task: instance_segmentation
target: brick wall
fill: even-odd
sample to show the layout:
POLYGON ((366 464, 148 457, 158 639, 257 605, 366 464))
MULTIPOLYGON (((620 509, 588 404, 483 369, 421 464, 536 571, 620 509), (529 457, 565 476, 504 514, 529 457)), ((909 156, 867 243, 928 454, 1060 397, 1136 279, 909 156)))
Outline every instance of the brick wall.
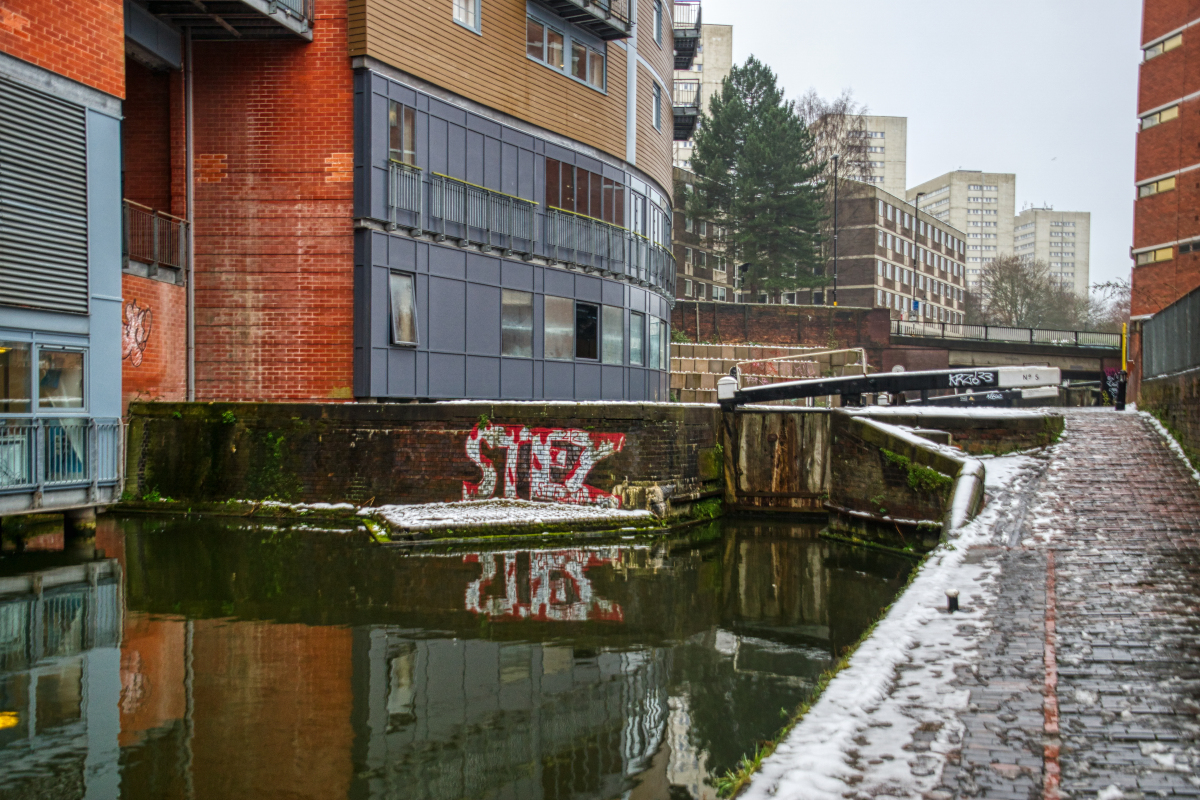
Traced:
POLYGON ((177 74, 163 72, 153 72, 132 59, 126 59, 126 97, 123 107, 126 120, 121 129, 125 156, 123 170, 125 198, 152 208, 181 216, 185 211, 183 194, 173 200, 172 193, 171 144, 173 112, 178 111, 177 124, 182 129, 182 107, 172 108, 172 95, 182 90, 177 74))
MULTIPOLYGON (((352 201, 353 106, 352 75, 347 49, 346 0, 318 0, 313 41, 201 43, 195 44, 196 204, 194 225, 196 256, 196 344, 197 398, 231 400, 300 400, 350 398, 352 381, 353 270, 352 201)), ((174 195, 183 196, 182 126, 172 131, 174 195)))
MULTIPOLYGON (((879 351, 890 343, 890 312, 885 309, 845 308, 763 304, 746 304, 682 301, 676 304, 672 314, 672 331, 681 331, 689 341, 697 341, 697 309, 699 318, 699 338, 701 342, 743 344, 748 343, 839 348, 865 347, 879 351)), ((873 363, 878 363, 878 352, 869 356, 873 363)))
POLYGON ((122 0, 0 0, 0 51, 119 98, 124 96, 124 21, 122 0))
POLYGON ((624 507, 649 507, 664 513, 719 490, 720 465, 716 445, 720 429, 717 408, 660 404, 465 404, 256 404, 138 403, 131 406, 127 488, 139 497, 155 491, 164 496, 196 503, 272 497, 307 502, 408 503, 463 500, 465 484, 473 486, 485 479, 484 460, 490 464, 495 478, 489 496, 504 497, 510 484, 518 497, 530 498, 533 484, 532 447, 528 442, 506 447, 500 440, 506 435, 515 440, 521 430, 572 430, 574 445, 561 440, 550 456, 550 481, 561 482, 575 466, 585 464, 584 450, 596 456, 585 485, 621 498, 624 507), (474 458, 468 451, 469 438, 494 428, 496 436, 478 440, 474 458), (511 471, 507 462, 516 449, 511 471))
POLYGON ((122 317, 122 406, 124 411, 132 401, 157 400, 175 401, 186 399, 186 350, 185 287, 128 274, 122 277, 123 312, 122 317))
POLYGON ((1140 383, 1138 398, 1138 408, 1150 412, 1168 427, 1184 449, 1195 468, 1200 469, 1200 370, 1192 370, 1182 374, 1169 377, 1151 379, 1140 383))

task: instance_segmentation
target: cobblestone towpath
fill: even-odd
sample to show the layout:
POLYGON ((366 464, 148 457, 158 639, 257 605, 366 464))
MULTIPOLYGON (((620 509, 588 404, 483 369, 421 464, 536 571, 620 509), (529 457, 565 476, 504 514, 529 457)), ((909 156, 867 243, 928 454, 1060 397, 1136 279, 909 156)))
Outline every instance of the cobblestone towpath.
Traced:
POLYGON ((877 632, 903 655, 885 658, 886 644, 866 642, 851 663, 765 765, 746 796, 786 798, 953 798, 1110 800, 1200 796, 1200 482, 1146 415, 1098 410, 1070 410, 1063 439, 1043 455, 1015 466, 1021 477, 998 489, 974 530, 965 530, 958 550, 931 560, 877 632), (930 611, 944 588, 962 588, 964 608, 961 615, 930 611), (890 680, 873 689, 872 673, 886 670, 890 680))

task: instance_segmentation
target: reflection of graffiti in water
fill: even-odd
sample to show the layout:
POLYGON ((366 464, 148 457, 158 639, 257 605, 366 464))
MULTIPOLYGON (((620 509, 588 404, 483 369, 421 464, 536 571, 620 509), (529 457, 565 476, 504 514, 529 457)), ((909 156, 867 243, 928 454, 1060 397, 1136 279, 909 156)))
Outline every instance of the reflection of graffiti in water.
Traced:
POLYGON ((466 587, 465 606, 468 611, 493 617, 543 621, 624 621, 621 605, 594 595, 592 586, 584 571, 593 567, 620 563, 621 549, 613 547, 593 549, 540 550, 475 553, 464 555, 464 562, 482 564, 482 575, 466 587))
POLYGON ((466 453, 483 473, 478 482, 463 481, 463 500, 482 500, 494 497, 497 487, 497 470, 491 457, 483 452, 482 446, 486 443, 490 451, 505 450, 501 491, 504 498, 518 498, 521 447, 528 448, 529 500, 601 505, 617 508, 622 504, 620 498, 583 483, 597 462, 623 449, 625 436, 619 433, 598 433, 575 429, 528 428, 520 425, 499 425, 487 423, 476 425, 467 437, 466 453))
POLYGON ((152 312, 149 307, 140 308, 134 299, 124 305, 124 314, 122 338, 122 358, 129 360, 132 366, 139 367, 142 363, 144 351, 149 340, 152 327, 152 312))

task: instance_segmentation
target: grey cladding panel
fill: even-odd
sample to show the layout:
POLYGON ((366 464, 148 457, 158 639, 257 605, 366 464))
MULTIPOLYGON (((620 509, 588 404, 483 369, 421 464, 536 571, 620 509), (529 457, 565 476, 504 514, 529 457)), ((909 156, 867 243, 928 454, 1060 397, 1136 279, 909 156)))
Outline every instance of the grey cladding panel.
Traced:
POLYGON ((388 352, 387 379, 388 392, 389 396, 410 397, 416 396, 416 351, 410 348, 390 348, 388 352))
POLYGON ((574 364, 570 362, 545 361, 543 369, 544 377, 544 398, 548 400, 569 400, 574 399, 574 364))
POLYGON ((484 175, 483 186, 513 194, 502 186, 501 173, 501 142, 497 138, 485 137, 484 142, 484 175))
POLYGON ((466 396, 474 398, 496 398, 500 396, 500 384, 501 360, 497 358, 491 358, 467 356, 466 396))
POLYGON ((484 169, 485 147, 484 143, 485 137, 480 133, 473 131, 466 131, 465 168, 465 180, 476 185, 488 186, 488 188, 496 188, 486 183, 484 169))
POLYGON ((465 356, 430 353, 428 357, 429 361, 428 396, 436 398, 460 398, 465 396, 465 356))
POLYGON ((624 306, 624 290, 622 284, 612 281, 603 281, 603 301, 605 305, 620 306, 624 306))
POLYGON ((76 313, 88 313, 88 246, 86 172, 86 130, 84 109, 0 79, 0 303, 76 313))
POLYGON ((516 194, 523 198, 544 201, 544 197, 539 199, 536 194, 536 187, 542 185, 536 181, 535 168, 536 160, 533 153, 527 150, 521 150, 518 157, 519 159, 518 174, 519 188, 516 194))
POLYGON ((467 276, 468 280, 495 286, 500 284, 500 259, 473 253, 467 253, 467 276))
POLYGON ((433 98, 429 98, 429 113, 434 116, 447 120, 460 126, 465 127, 467 119, 467 112, 433 98))
POLYGON ((440 246, 433 246, 429 251, 429 270, 432 275, 461 279, 465 277, 465 267, 466 253, 459 249, 440 246))
POLYGON ((587 363, 577 363, 575 370, 575 397, 581 399, 597 398, 601 396, 601 367, 595 364, 587 363))
POLYGON ((500 288, 467 283, 467 306, 470 311, 467 317, 467 353, 498 356, 500 352, 500 288))
POLYGON ((534 268, 527 264, 508 260, 504 260, 501 265, 502 287, 529 291, 533 291, 533 276, 534 268))
POLYGON ((534 378, 533 371, 534 361, 522 359, 503 359, 501 370, 501 396, 505 398, 520 399, 533 399, 532 387, 534 378))
POLYGON ((503 142, 500 146, 501 151, 500 166, 501 172, 500 187, 501 191, 514 196, 521 196, 518 175, 520 152, 515 146, 503 142))
POLYGON ((435 277, 430 279, 429 296, 429 349, 434 350, 450 351, 460 353, 465 350, 465 283, 435 277))
POLYGON ((601 293, 602 279, 578 275, 576 277, 576 297, 579 299, 594 302, 600 302, 602 297, 601 293))
POLYGON ((602 389, 601 398, 607 400, 623 400, 623 384, 625 368, 617 366, 602 366, 602 389))
POLYGON ((552 295, 573 298, 575 294, 574 287, 574 275, 564 270, 549 268, 544 271, 544 293, 552 295))
POLYGON ((429 120, 429 171, 438 173, 447 174, 448 166, 447 142, 448 138, 448 126, 445 121, 431 116, 429 120))
POLYGON ((474 114, 468 114, 467 121, 467 126, 470 130, 479 132, 486 136, 499 139, 502 135, 502 127, 500 124, 474 114))
POLYGON ((462 127, 450 123, 447 132, 447 167, 446 174, 459 179, 466 180, 466 130, 462 127))

